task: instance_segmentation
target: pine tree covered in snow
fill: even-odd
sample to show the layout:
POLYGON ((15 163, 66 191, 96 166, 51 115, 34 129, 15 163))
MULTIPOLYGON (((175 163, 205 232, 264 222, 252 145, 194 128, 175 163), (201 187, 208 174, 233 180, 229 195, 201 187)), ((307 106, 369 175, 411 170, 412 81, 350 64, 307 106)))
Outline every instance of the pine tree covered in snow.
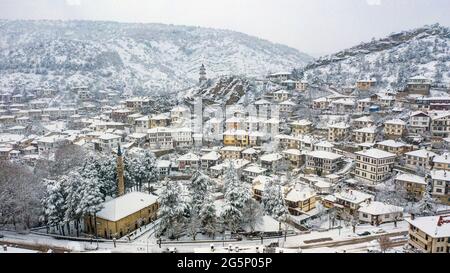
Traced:
POLYGON ((218 222, 217 221, 216 208, 215 206, 213 197, 211 192, 208 192, 203 201, 204 201, 202 207, 200 208, 199 215, 201 222, 201 223, 203 230, 205 230, 207 234, 214 237, 215 233, 217 229, 218 222))
POLYGON ((79 171, 81 175, 85 178, 94 179, 98 181, 100 188, 101 193, 105 196, 115 197, 117 193, 117 169, 116 161, 114 157, 101 157, 99 158, 95 157, 91 157, 85 163, 79 171))
POLYGON ((273 179, 269 181, 265 186, 264 191, 262 197, 262 203, 266 214, 271 216, 280 221, 288 212, 286 206, 282 187, 278 178, 273 179))
POLYGON ((97 171, 97 177, 99 182, 101 186, 101 190, 102 194, 106 197, 106 196, 115 197, 117 193, 117 168, 116 159, 113 157, 105 157, 99 159, 98 163, 96 163, 97 171))
MULTIPOLYGON (((80 174, 80 170, 70 172, 66 175, 61 176, 58 180, 45 180, 46 190, 42 202, 44 209, 44 221, 50 226, 55 226, 65 236, 65 227, 69 234, 71 231, 71 223, 75 228, 79 236, 79 226, 83 217, 89 215, 95 215, 102 207, 104 200, 104 196, 101 190, 101 186, 95 172, 92 172, 83 176, 80 174)), ((88 168, 82 168, 83 170, 88 168)))
POLYGON ((415 203, 412 209, 412 213, 419 215, 425 216, 432 215, 436 212, 437 209, 434 201, 431 195, 432 187, 430 182, 428 182, 422 197, 417 203, 415 203))
POLYGON ((191 206, 193 211, 198 214, 205 202, 206 197, 210 194, 212 183, 211 179, 200 171, 196 171, 192 177, 191 182, 189 188, 191 199, 191 206))
POLYGON ((127 156, 125 160, 125 166, 126 180, 128 180, 128 187, 134 187, 141 192, 145 183, 148 189, 150 188, 150 184, 156 181, 158 176, 156 165, 156 159, 153 153, 147 150, 143 150, 131 156, 127 156))
POLYGON ((231 162, 227 168, 226 175, 224 179, 224 186, 225 192, 224 197, 225 201, 221 215, 224 224, 227 229, 235 233, 240 228, 243 221, 243 214, 245 206, 251 197, 251 192, 250 188, 246 183, 242 183, 239 179, 236 170, 231 162))
POLYGON ((85 178, 82 183, 81 198, 78 212, 82 215, 86 216, 91 214, 94 218, 94 224, 90 226, 96 227, 96 213, 103 208, 104 197, 101 192, 100 185, 97 179, 93 178, 85 178))
POLYGON ((160 218, 159 233, 160 235, 164 234, 170 238, 178 238, 180 235, 186 224, 186 212, 189 208, 186 198, 186 194, 185 189, 179 181, 172 181, 167 179, 163 182, 163 186, 160 197, 160 210, 159 208, 160 218))
POLYGON ((45 179, 44 182, 46 189, 45 194, 42 201, 44 209, 44 219, 46 223, 50 226, 54 226, 60 231, 62 235, 65 235, 64 227, 65 219, 65 205, 67 198, 66 193, 64 189, 64 185, 67 178, 63 177, 58 180, 53 180, 45 179))
POLYGON ((66 225, 70 224, 73 220, 77 232, 77 236, 79 236, 79 225, 84 214, 80 209, 80 204, 83 197, 82 192, 83 194, 84 178, 77 172, 71 171, 67 176, 67 185, 65 190, 67 191, 67 199, 65 203, 65 220, 66 225))

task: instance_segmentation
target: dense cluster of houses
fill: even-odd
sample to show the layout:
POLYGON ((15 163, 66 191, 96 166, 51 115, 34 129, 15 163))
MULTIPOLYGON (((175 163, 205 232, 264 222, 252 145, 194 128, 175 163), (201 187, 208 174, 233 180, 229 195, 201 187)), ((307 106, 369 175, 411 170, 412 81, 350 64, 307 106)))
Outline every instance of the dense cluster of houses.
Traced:
MULTIPOLYGON (((277 177, 282 177, 285 201, 292 216, 313 216, 318 210, 318 204, 328 209, 336 209, 340 214, 355 217, 361 222, 377 225, 402 219, 404 208, 376 200, 372 192, 365 192, 357 186, 375 187, 390 180, 410 194, 417 202, 430 187, 432 197, 442 204, 450 204, 450 153, 447 149, 450 138, 450 94, 433 89, 431 80, 421 77, 410 78, 404 90, 391 91, 378 88, 376 79, 362 79, 355 82, 355 86, 309 101, 308 109, 298 112, 298 105, 305 97, 300 94, 315 91, 306 81, 295 81, 287 71, 269 75, 267 80, 279 85, 279 89, 269 92, 247 105, 225 110, 225 115, 206 114, 201 119, 202 126, 196 126, 192 105, 176 105, 169 112, 145 114, 154 101, 147 97, 125 98, 116 105, 98 104, 92 108, 92 95, 87 87, 72 88, 81 104, 60 104, 55 107, 53 90, 41 89, 25 94, 2 94, 0 106, 0 159, 22 159, 31 163, 41 157, 49 158, 60 146, 70 143, 103 153, 111 153, 119 144, 126 150, 136 147, 153 150, 158 157, 158 169, 160 176, 187 176, 199 169, 220 183, 224 169, 232 163, 243 183, 251 183, 255 200, 260 200, 266 184, 277 177), (33 126, 37 122, 42 125, 38 129, 33 126), (308 115, 305 111, 313 111, 315 115, 308 115)), ((102 92, 100 102, 116 98, 114 93, 102 92)), ((421 223, 411 219, 411 225, 420 228, 421 223)), ((202 67, 200 82, 205 82, 202 67)))

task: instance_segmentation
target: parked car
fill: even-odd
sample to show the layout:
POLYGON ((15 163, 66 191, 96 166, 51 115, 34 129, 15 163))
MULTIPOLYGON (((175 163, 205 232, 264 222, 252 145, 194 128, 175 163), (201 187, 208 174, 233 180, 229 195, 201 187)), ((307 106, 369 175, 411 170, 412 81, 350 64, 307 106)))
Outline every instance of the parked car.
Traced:
POLYGON ((379 234, 386 233, 386 231, 382 229, 378 229, 372 233, 379 234))
POLYGON ((356 234, 359 236, 367 236, 371 234, 369 231, 365 231, 361 233, 356 234))
POLYGON ((3 238, 5 236, 2 234, 0 234, 0 238, 3 238))

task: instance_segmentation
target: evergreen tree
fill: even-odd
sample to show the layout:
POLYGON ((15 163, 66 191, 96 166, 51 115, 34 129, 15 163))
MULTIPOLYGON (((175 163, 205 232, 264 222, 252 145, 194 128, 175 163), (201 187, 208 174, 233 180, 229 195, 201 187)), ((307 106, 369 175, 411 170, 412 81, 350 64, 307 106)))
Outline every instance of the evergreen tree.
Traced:
POLYGON ((282 219, 287 215, 288 211, 285 204, 285 201, 282 187, 278 178, 273 179, 275 180, 270 180, 265 186, 264 191, 262 197, 262 202, 264 210, 266 214, 271 216, 278 220, 282 219))
POLYGON ((230 231, 235 232, 240 228, 243 221, 243 214, 244 208, 247 203, 251 197, 251 192, 250 188, 246 183, 242 183, 239 179, 236 170, 231 163, 228 168, 224 183, 225 193, 224 197, 225 201, 223 209, 221 216, 225 225, 230 231))
POLYGON ((148 150, 144 150, 141 155, 141 162, 145 168, 145 175, 143 180, 147 183, 147 191, 152 193, 151 184, 157 182, 158 180, 159 173, 158 172, 156 159, 155 154, 148 150))
POLYGON ((186 220, 186 211, 189 207, 186 200, 185 195, 186 195, 185 190, 181 183, 177 181, 170 181, 169 179, 165 179, 160 197, 160 217, 159 234, 166 234, 170 238, 178 238, 182 231, 185 226, 186 220))
POLYGON ((82 187, 80 195, 81 195, 80 203, 78 208, 77 213, 84 216, 94 216, 88 218, 92 221, 89 225, 95 229, 95 234, 97 234, 96 217, 96 213, 103 208, 104 196, 101 191, 100 185, 97 179, 93 178, 84 178, 82 182, 82 187))
POLYGON ((436 206, 434 201, 431 195, 432 187, 430 182, 428 182, 428 183, 422 197, 422 199, 413 206, 412 213, 414 213, 420 215, 426 216, 435 214, 436 210, 436 206))
POLYGON ((64 229, 65 217, 65 204, 67 200, 63 185, 65 177, 63 177, 59 180, 49 180, 47 178, 44 182, 46 189, 42 202, 44 209, 44 217, 47 224, 50 227, 56 226, 62 235, 65 235, 64 229))
POLYGON ((214 237, 215 233, 217 229, 217 221, 216 210, 213 197, 210 191, 206 196, 204 200, 204 202, 199 212, 199 216, 201 221, 201 225, 204 230, 205 230, 207 234, 214 237))
POLYGON ((68 181, 66 189, 67 191, 67 200, 65 204, 65 223, 68 224, 73 221, 77 232, 77 236, 79 236, 79 226, 81 219, 83 215, 79 210, 79 208, 82 198, 83 177, 78 172, 72 171, 67 175, 67 181, 68 181))
POLYGON ((97 178, 100 185, 100 189, 102 193, 106 198, 106 196, 115 197, 117 194, 117 167, 116 158, 112 157, 105 157, 99 159, 95 164, 97 171, 97 178))
POLYGON ((200 210, 205 202, 205 198, 208 196, 210 191, 211 191, 212 183, 210 178, 201 172, 197 170, 192 177, 191 182, 189 188, 191 199, 191 206, 194 212, 198 214, 200 210))

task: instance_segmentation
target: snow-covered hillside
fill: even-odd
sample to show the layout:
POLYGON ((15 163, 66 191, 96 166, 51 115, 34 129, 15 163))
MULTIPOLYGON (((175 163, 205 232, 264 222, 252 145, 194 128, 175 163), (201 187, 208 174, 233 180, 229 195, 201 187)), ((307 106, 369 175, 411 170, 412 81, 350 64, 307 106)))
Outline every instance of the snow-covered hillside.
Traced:
POLYGON ((358 79, 369 78, 375 78, 381 83, 381 87, 390 88, 402 88, 409 76, 423 75, 434 80, 435 84, 444 84, 450 82, 450 29, 437 25, 427 26, 413 30, 393 34, 383 39, 371 41, 334 54, 322 57, 297 70, 299 78, 304 77, 313 82, 325 82, 340 86, 347 85, 353 85, 358 79))
POLYGON ((224 76, 211 80, 199 87, 193 87, 179 93, 178 99, 181 100, 192 101, 196 96, 201 95, 204 103, 209 104, 231 105, 237 103, 247 104, 258 100, 261 96, 270 91, 278 90, 281 88, 280 85, 251 77, 231 75, 229 76, 224 76))
POLYGON ((91 86, 92 90, 100 90, 109 88, 119 90, 125 93, 135 93, 161 91, 172 91, 189 87, 197 82, 200 64, 205 63, 208 77, 213 78, 218 76, 232 74, 261 75, 282 70, 290 70, 295 67, 302 66, 313 58, 294 49, 236 32, 205 28, 156 24, 130 24, 110 22, 75 21, 10 21, 0 20, 0 89, 29 88, 48 85, 63 91, 68 87, 81 84, 91 86))

